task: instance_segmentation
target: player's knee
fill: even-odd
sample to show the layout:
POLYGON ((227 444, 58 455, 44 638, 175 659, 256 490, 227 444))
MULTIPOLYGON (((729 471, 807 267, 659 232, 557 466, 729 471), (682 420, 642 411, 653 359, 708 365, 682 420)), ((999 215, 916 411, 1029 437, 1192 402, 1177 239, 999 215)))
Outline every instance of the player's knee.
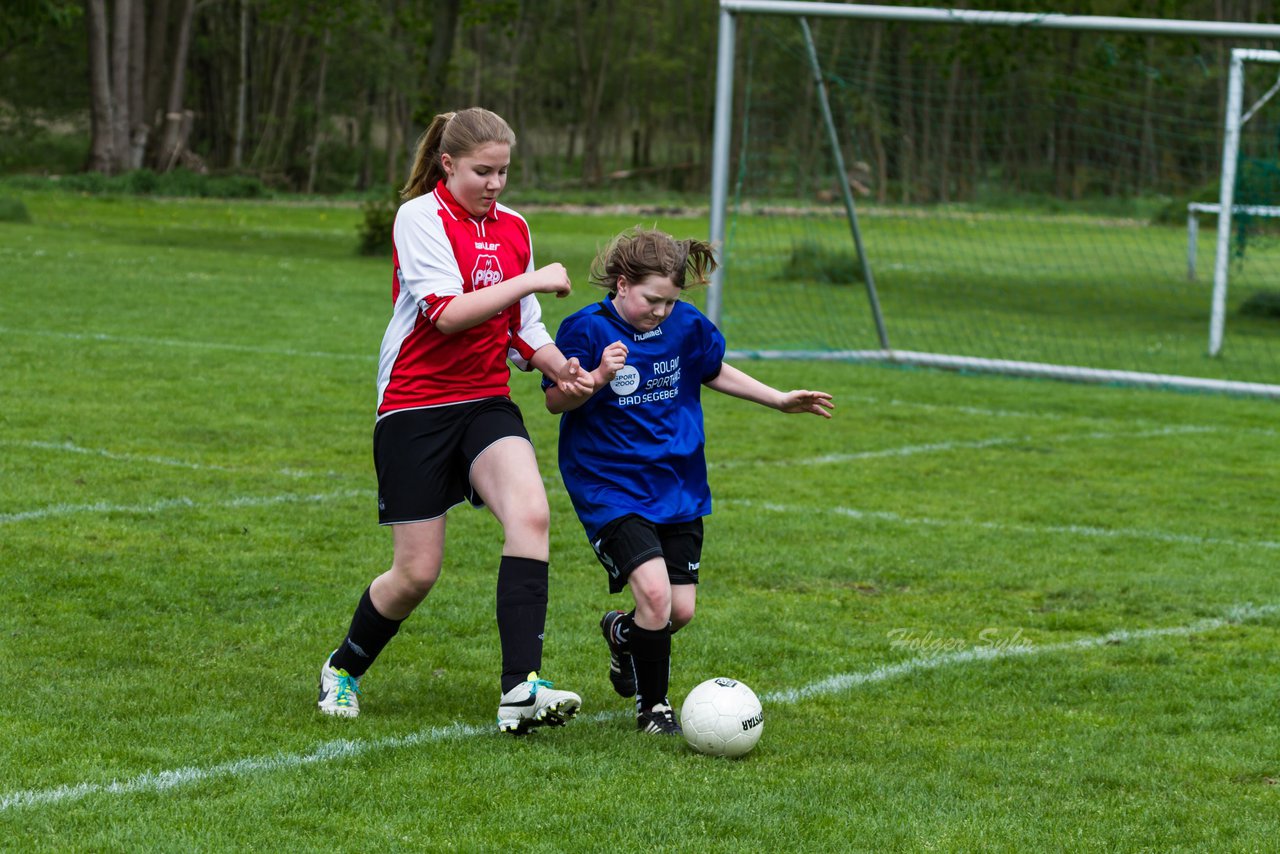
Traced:
POLYGON ((671 614, 671 622, 673 631, 680 629, 687 625, 692 621, 695 612, 695 608, 693 604, 673 603, 671 614))
POLYGON ((517 539, 523 542, 547 539, 549 535, 550 517, 549 509, 545 502, 528 502, 515 508, 504 521, 504 531, 508 539, 517 539))
POLYGON ((440 568, 439 563, 432 558, 412 556, 397 556, 392 568, 400 598, 404 600, 410 600, 415 604, 422 601, 428 594, 439 576, 440 568))
POLYGON ((655 585, 651 586, 633 587, 633 594, 636 604, 637 617, 643 622, 653 625, 664 623, 670 619, 671 613, 671 599, 669 590, 655 585))

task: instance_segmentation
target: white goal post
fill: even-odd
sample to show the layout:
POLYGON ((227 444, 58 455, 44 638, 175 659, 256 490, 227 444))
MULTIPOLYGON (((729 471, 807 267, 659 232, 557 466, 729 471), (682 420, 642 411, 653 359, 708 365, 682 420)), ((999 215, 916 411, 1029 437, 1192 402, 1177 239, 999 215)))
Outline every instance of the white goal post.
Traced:
MULTIPOLYGON (((1187 36, 1254 41, 1264 39, 1280 40, 1280 24, 1090 16, 1047 13, 1026 13, 783 0, 720 0, 719 36, 711 169, 710 242, 724 248, 728 232, 735 121, 735 75, 739 24, 747 16, 784 16, 794 19, 803 31, 812 69, 814 102, 821 112, 810 120, 823 129, 840 174, 844 172, 838 135, 807 19, 851 19, 869 22, 1165 36, 1187 36)), ((860 267, 859 279, 880 339, 879 347, 857 348, 762 347, 734 353, 739 357, 833 359, 883 362, 1104 383, 1213 391, 1280 398, 1280 385, 1268 378, 1260 382, 1086 366, 1089 362, 1064 363, 957 355, 955 350, 932 352, 893 346, 893 317, 882 316, 873 268, 878 246, 864 243, 857 201, 845 181, 837 181, 860 267)), ((1222 156, 1221 196, 1217 204, 1197 203, 1188 212, 1188 229, 1192 231, 1188 251, 1188 271, 1193 277, 1197 213, 1218 213, 1214 290, 1210 307, 1209 355, 1218 355, 1226 302, 1226 267, 1229 261, 1232 212, 1280 216, 1280 206, 1271 214, 1258 214, 1262 206, 1233 206, 1240 128, 1249 117, 1242 115, 1242 66, 1245 61, 1280 62, 1280 52, 1233 48, 1222 156)), ((712 274, 706 309, 713 322, 723 326, 726 300, 732 300, 736 258, 730 257, 712 274)))
POLYGON ((1231 222, 1233 214, 1241 209, 1234 205, 1234 198, 1241 131, 1250 118, 1280 89, 1280 80, 1243 115, 1244 63, 1249 62, 1280 64, 1280 52, 1270 50, 1232 49, 1225 122, 1225 135, 1222 165, 1213 293, 1210 327, 1209 356, 1217 356, 1222 348, 1229 271, 1231 222))

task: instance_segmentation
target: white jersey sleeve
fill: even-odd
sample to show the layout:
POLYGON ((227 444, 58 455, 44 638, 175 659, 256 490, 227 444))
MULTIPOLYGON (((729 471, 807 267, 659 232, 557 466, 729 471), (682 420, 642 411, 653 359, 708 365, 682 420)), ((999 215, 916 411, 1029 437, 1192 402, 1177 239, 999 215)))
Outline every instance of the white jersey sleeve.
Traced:
MULTIPOLYGON (((508 353, 509 359, 520 371, 529 371, 531 367, 530 360, 534 352, 554 342, 542 321, 540 304, 533 293, 522 298, 518 304, 519 322, 512 332, 512 341, 508 353)), ((525 273, 536 270, 530 237, 529 261, 525 273)))
POLYGON ((463 294, 463 281, 460 269, 438 212, 439 204, 433 193, 415 198, 401 206, 394 221, 393 234, 399 262, 400 288, 406 291, 431 322, 451 297, 463 294), (436 306, 435 312, 429 314, 428 307, 436 306))

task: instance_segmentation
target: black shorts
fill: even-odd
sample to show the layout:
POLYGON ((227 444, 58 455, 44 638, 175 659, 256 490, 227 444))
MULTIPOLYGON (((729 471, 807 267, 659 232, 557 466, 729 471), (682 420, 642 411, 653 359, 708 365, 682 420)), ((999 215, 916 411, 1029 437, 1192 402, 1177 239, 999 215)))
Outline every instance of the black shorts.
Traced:
POLYGON ((467 499, 478 508, 484 503, 473 489, 469 477, 470 469, 476 458, 493 443, 507 437, 530 439, 518 407, 507 398, 489 398, 480 401, 392 412, 379 419, 374 428, 374 459, 378 482, 379 523, 385 525, 429 520, 443 516, 452 507, 467 499))
POLYGON ((609 574, 609 588, 611 593, 619 593, 627 583, 630 573, 637 567, 655 557, 664 557, 671 585, 697 584, 703 537, 703 523, 701 518, 686 522, 667 524, 654 523, 638 515, 630 514, 608 522, 592 542, 597 558, 609 574))

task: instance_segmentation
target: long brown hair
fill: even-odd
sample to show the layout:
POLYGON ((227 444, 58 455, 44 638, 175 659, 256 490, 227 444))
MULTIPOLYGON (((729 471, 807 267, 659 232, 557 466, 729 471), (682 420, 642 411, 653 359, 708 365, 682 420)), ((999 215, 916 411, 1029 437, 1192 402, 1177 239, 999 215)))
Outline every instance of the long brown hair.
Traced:
POLYGON ((466 156, 487 143, 503 143, 514 147, 516 140, 515 134, 505 120, 491 111, 476 106, 458 111, 438 114, 419 138, 410 177, 400 192, 401 198, 406 201, 431 191, 445 175, 440 154, 448 154, 454 158, 466 156))
POLYGON ((617 235, 597 255, 591 266, 588 281, 615 294, 620 275, 632 283, 638 283, 652 274, 667 277, 681 290, 707 283, 709 275, 717 266, 712 245, 703 241, 692 239, 677 240, 670 235, 655 228, 636 226, 617 235))

